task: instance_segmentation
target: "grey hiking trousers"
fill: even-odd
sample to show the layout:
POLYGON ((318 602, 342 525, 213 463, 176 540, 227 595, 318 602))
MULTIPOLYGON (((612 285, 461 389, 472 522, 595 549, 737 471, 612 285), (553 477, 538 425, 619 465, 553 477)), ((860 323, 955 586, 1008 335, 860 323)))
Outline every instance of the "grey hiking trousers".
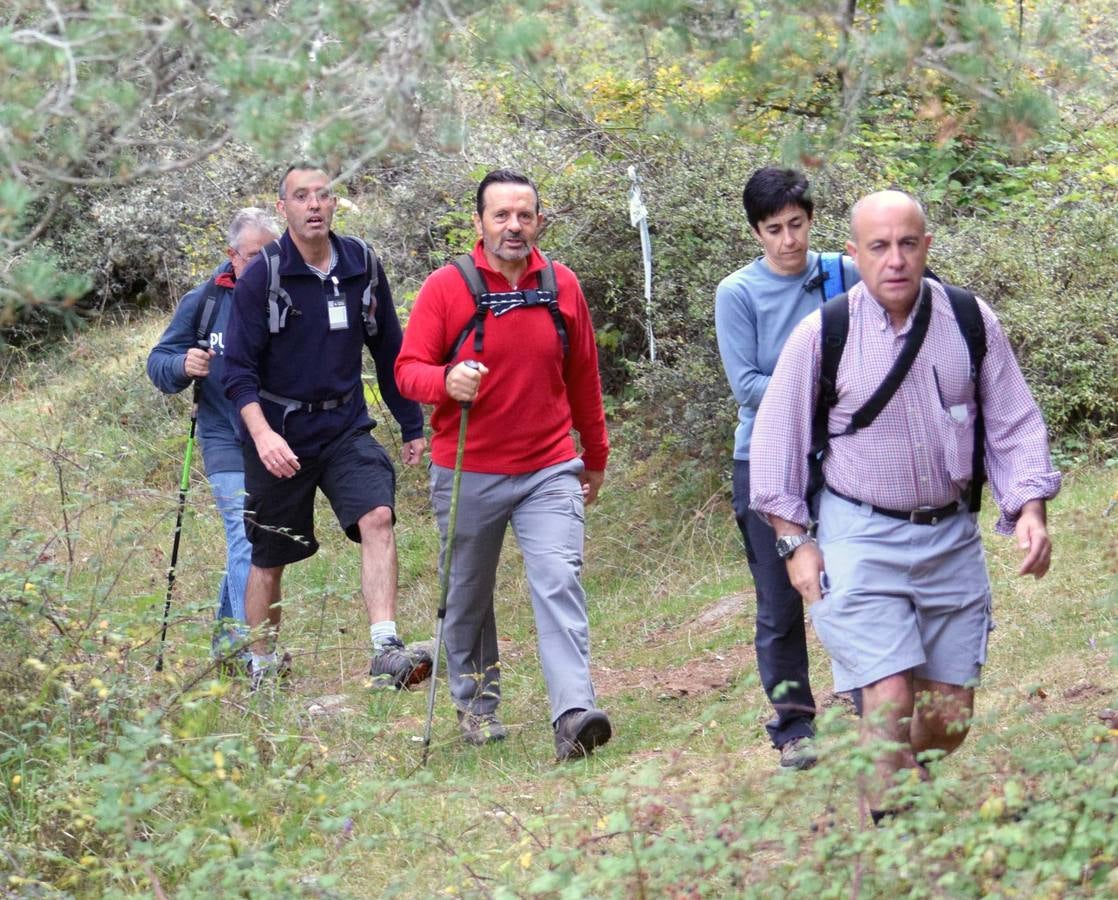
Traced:
MULTIPOLYGON (((500 673, 494 603, 496 572, 504 536, 510 523, 523 556, 536 625, 539 656, 550 700, 552 723, 570 708, 592 709, 596 704, 590 676, 588 623, 585 594, 580 581, 584 538, 584 505, 579 478, 584 465, 577 459, 520 476, 462 472, 444 634, 451 697, 458 709, 478 714, 495 712, 500 700, 500 673)), ((446 540, 453 471, 433 464, 430 469, 431 500, 441 536, 440 575, 445 561, 446 540)))

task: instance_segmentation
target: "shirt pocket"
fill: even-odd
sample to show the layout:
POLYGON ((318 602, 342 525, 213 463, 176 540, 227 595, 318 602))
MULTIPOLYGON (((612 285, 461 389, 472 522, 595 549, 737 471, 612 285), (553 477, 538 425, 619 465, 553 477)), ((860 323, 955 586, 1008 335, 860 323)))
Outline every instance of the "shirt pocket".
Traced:
POLYGON ((977 406, 973 401, 965 401, 941 409, 940 418, 942 432, 945 468, 951 480, 960 487, 965 486, 972 478, 977 406))

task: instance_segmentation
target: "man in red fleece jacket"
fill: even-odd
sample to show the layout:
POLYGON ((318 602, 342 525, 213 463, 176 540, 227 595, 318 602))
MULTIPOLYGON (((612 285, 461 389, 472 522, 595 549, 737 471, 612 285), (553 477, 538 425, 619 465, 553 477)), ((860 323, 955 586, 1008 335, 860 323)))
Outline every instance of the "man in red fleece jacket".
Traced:
POLYGON ((451 691, 464 741, 476 745, 502 740, 508 732, 497 717, 500 673, 493 596, 499 553, 510 522, 524 559, 537 627, 540 659, 549 693, 557 759, 584 757, 611 738, 610 719, 597 707, 589 669, 589 637, 585 594, 580 581, 584 534, 584 505, 594 501, 603 482, 609 452, 593 326, 577 277, 567 267, 554 263, 558 308, 548 308, 544 275, 549 263, 534 245, 543 222, 537 190, 529 178, 507 169, 489 172, 478 186, 474 222, 479 240, 470 256, 488 290, 486 314, 479 321, 474 297, 456 265, 446 265, 427 278, 415 302, 394 371, 403 396, 436 406, 431 418, 431 495, 445 553, 451 488, 462 402, 471 403, 444 631, 451 691), (580 458, 571 432, 577 429, 584 450, 580 458))

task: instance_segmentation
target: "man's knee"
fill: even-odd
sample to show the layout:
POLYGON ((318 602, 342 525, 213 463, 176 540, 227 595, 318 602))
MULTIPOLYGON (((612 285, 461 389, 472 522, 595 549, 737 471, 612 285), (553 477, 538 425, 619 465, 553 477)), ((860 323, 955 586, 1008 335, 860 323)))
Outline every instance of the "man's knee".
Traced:
POLYGON ((358 527, 363 543, 368 540, 381 541, 391 537, 393 528, 393 513, 391 507, 381 506, 373 509, 363 515, 358 521, 358 527))
POLYGON ((950 685, 931 683, 920 684, 914 711, 914 733, 919 736, 924 749, 938 749, 950 752, 962 744, 969 730, 972 715, 974 694, 973 690, 950 685))

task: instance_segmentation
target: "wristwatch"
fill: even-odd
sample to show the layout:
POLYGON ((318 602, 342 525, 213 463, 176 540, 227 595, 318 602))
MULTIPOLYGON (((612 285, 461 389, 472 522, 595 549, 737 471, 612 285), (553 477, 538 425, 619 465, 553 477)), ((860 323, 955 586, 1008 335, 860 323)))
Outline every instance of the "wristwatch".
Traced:
POLYGON ((812 534, 804 533, 802 534, 781 536, 776 542, 776 552, 781 559, 786 560, 792 556, 796 549, 804 544, 816 541, 812 534))

